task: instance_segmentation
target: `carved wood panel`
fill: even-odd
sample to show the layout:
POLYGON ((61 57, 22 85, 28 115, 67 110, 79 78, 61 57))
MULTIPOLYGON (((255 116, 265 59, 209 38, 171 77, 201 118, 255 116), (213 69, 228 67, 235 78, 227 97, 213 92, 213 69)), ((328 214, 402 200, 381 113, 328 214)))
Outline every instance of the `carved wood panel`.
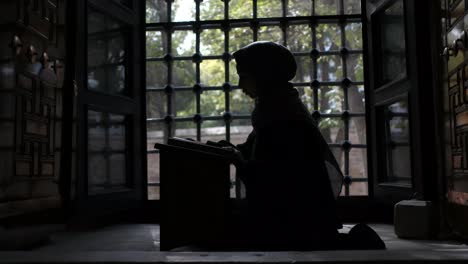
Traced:
POLYGON ((1 23, 4 30, 0 32, 0 39, 3 43, 0 53, 0 130, 0 195, 0 218, 4 215, 9 203, 16 201, 15 206, 20 201, 39 201, 36 206, 28 206, 32 210, 43 209, 50 206, 44 199, 54 197, 54 201, 58 201, 58 192, 57 181, 59 177, 62 98, 64 47, 64 31, 56 29, 61 25, 63 29, 64 0, 20 0, 16 1, 4 0, 0 5, 0 15, 4 18, 1 23))
POLYGON ((448 81, 445 105, 449 112, 448 119, 448 133, 450 141, 450 146, 448 150, 449 156, 447 159, 451 169, 448 173, 448 182, 447 195, 450 202, 463 205, 468 205, 468 63, 467 58, 468 52, 461 46, 467 39, 468 23, 463 19, 466 8, 463 2, 461 4, 457 4, 450 7, 448 14, 451 16, 446 27, 446 35, 444 38, 448 45, 446 52, 448 74, 447 75, 448 81))

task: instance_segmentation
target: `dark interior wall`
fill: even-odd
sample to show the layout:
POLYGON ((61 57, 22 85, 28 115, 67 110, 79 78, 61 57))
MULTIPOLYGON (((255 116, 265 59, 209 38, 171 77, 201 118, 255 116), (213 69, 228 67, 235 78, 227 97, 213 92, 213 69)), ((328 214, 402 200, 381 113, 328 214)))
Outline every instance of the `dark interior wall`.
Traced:
POLYGON ((62 94, 65 65, 64 18, 65 0, 1 0, 0 5, 0 167, 0 219, 14 215, 60 207, 60 198, 58 188, 61 152, 62 106, 62 94))

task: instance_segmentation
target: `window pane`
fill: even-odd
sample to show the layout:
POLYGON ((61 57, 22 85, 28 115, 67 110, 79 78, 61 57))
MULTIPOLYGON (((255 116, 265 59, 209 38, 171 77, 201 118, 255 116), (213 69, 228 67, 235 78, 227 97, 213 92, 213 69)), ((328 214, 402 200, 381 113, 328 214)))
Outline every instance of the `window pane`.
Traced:
POLYGON ((362 54, 349 54, 346 61, 347 67, 347 76, 350 80, 360 82, 364 81, 364 75, 363 58, 362 54))
POLYGON ((281 17, 282 15, 282 1, 280 0, 257 0, 257 17, 261 18, 268 17, 281 17))
POLYGON ((382 68, 381 77, 378 81, 380 85, 382 85, 388 82, 402 78, 406 73, 406 64, 405 29, 403 1, 401 0, 393 4, 379 15, 378 19, 381 25, 380 38, 381 47, 379 47, 380 53, 379 55, 381 59, 382 68))
POLYGON ((253 128, 249 119, 234 119, 231 123, 230 130, 231 128, 231 135, 230 142, 235 145, 245 143, 249 134, 252 132, 253 128))
POLYGON ((340 50, 342 45, 341 42, 341 32, 340 28, 338 24, 320 24, 316 27, 317 41, 317 48, 321 51, 335 51, 340 50))
POLYGON ((352 183, 349 187, 350 196, 367 196, 368 194, 368 183, 366 182, 352 182, 352 183))
POLYGON ((167 112, 167 95, 165 92, 159 91, 155 91, 153 92, 147 92, 146 95, 146 117, 149 118, 162 118, 166 116, 167 112))
POLYGON ((175 125, 175 135, 176 137, 187 138, 196 139, 197 136, 195 127, 194 122, 190 121, 188 122, 176 122, 175 125))
POLYGON ((344 13, 347 14, 360 14, 361 12, 361 0, 345 0, 344 2, 343 0, 344 8, 344 13))
POLYGON ((319 127, 322 134, 325 140, 329 143, 337 143, 341 144, 344 139, 344 124, 342 119, 340 118, 322 118, 319 123, 319 127))
POLYGON ((338 2, 338 0, 313 0, 314 6, 314 14, 317 15, 336 15, 340 13, 338 7, 339 7, 338 2))
POLYGON ((148 200, 159 200, 160 198, 160 187, 158 186, 148 186, 148 200))
POLYGON ((91 194, 102 191, 111 190, 117 187, 125 187, 127 184, 127 175, 126 171, 127 165, 126 151, 127 145, 126 139, 127 129, 126 117, 122 115, 112 114, 88 110, 88 133, 87 137, 88 141, 88 193, 91 194))
POLYGON ((229 33, 230 49, 231 54, 235 51, 236 51, 245 46, 253 41, 253 32, 251 28, 249 27, 239 27, 235 28, 232 28, 229 33))
POLYGON ((216 55, 222 55, 224 52, 224 33, 222 30, 218 29, 210 29, 208 30, 203 30, 200 35, 200 51, 203 56, 216 55))
POLYGON ((313 90, 308 87, 296 87, 297 91, 298 89, 299 96, 306 107, 311 114, 314 110, 314 101, 313 90))
POLYGON ((230 0, 229 3, 229 18, 231 19, 252 18, 253 16, 253 1, 239 0, 230 0))
POLYGON ((195 85, 196 81, 196 74, 195 64, 190 60, 184 60, 180 61, 174 61, 173 64, 173 77, 172 84, 176 86, 191 86, 195 85))
POLYGON ((172 33, 172 54, 176 56, 191 56, 196 53, 195 52, 195 40, 196 36, 194 32, 186 30, 182 31, 183 30, 177 30, 172 33))
POLYGON ((160 181, 160 154, 158 153, 151 153, 147 155, 148 159, 148 183, 159 183, 160 181))
POLYGON ((230 110, 232 114, 244 114, 242 115, 250 114, 253 110, 254 104, 254 100, 252 99, 248 96, 243 93, 241 89, 235 89, 237 90, 232 90, 230 93, 230 110))
POLYGON ((288 3, 288 16, 310 16, 311 14, 312 5, 312 1, 296 0, 289 0, 288 3))
POLYGON ((216 91, 204 91, 201 95, 200 101, 201 107, 201 114, 204 116, 222 115, 225 111, 225 95, 224 91, 218 90, 214 90, 216 91))
POLYGON ((226 125, 224 121, 225 120, 207 120, 202 123, 201 136, 201 142, 211 141, 216 142, 220 141, 221 140, 226 140, 226 125))
POLYGON ((318 79, 322 81, 339 81, 343 78, 342 65, 342 60, 341 56, 337 55, 329 55, 327 56, 321 56, 318 60, 318 70, 317 68, 318 79))
POLYGON ((202 84, 208 86, 222 86, 222 85, 225 81, 225 70, 224 61, 220 60, 205 60, 200 63, 201 81, 202 84))
POLYGON ((344 98, 343 89, 339 86, 324 86, 319 88, 318 101, 320 107, 319 108, 322 113, 341 113, 343 108, 343 96, 344 98))
POLYGON ((179 90, 176 89, 173 94, 174 100, 174 104, 175 112, 177 117, 192 117, 196 112, 196 105, 195 94, 192 90, 187 91, 183 91, 179 90))
POLYGON ((350 24, 346 24, 345 29, 346 43, 346 47, 351 50, 358 50, 362 49, 362 41, 363 43, 362 34, 362 23, 348 23, 350 24))
POLYGON ((102 13, 90 8, 88 11, 88 40, 87 38, 88 50, 87 58, 88 64, 87 72, 88 78, 88 89, 113 94, 120 94, 125 93, 126 83, 126 60, 127 46, 126 39, 128 39, 128 34, 123 24, 102 13))
POLYGON ((174 0, 172 6, 172 12, 171 17, 172 21, 176 22, 185 21, 191 21, 195 20, 195 0, 174 0))
POLYGON ((159 31, 147 31, 146 34, 146 56, 149 57, 163 57, 165 54, 165 46, 166 44, 162 41, 167 37, 163 36, 163 32, 159 31))
POLYGON ((200 19, 203 20, 219 20, 224 18, 224 2, 220 0, 203 0, 200 4, 200 19))
POLYGON ((229 83, 230 81, 231 85, 235 85, 237 86, 239 81, 239 77, 237 73, 236 64, 234 60, 231 60, 229 63, 229 83))
POLYGON ((368 174, 367 169, 367 150, 362 148, 352 148, 349 153, 349 173, 352 177, 353 178, 367 178, 368 174))
POLYGON ((146 22, 149 23, 166 22, 168 21, 166 0, 146 0, 146 22))
POLYGON ((350 140, 352 144, 366 144, 366 126, 365 117, 352 117, 349 123, 350 127, 349 136, 349 140, 350 140))
POLYGON ((389 105, 384 110, 386 135, 385 135, 387 158, 387 177, 384 181, 391 182, 402 182, 410 184, 411 182, 411 163, 410 139, 410 135, 407 102, 406 100, 402 100, 389 105))
POLYGON ((350 86, 352 87, 348 87, 348 97, 349 111, 355 113, 365 113, 365 100, 364 87, 362 86, 350 86))
POLYGON ((156 123, 147 123, 147 150, 154 150, 154 144, 157 143, 165 143, 168 136, 167 129, 164 123, 160 122, 156 123))
POLYGON ((296 61, 297 65, 297 69, 296 74, 292 81, 297 83, 304 82, 310 82, 312 78, 311 79, 312 67, 312 62, 309 56, 295 56, 296 61))
POLYGON ((278 26, 261 26, 258 31, 258 40, 261 41, 271 41, 280 44, 284 43, 283 42, 283 34, 281 28, 278 26))
POLYGON ((291 25, 287 30, 287 44, 289 49, 293 52, 310 52, 312 49, 312 38, 311 29, 309 25, 291 25))
POLYGON ((146 64, 146 84, 148 89, 151 88, 161 88, 165 87, 168 83, 168 72, 167 65, 165 62, 161 61, 154 62, 149 60, 146 64))

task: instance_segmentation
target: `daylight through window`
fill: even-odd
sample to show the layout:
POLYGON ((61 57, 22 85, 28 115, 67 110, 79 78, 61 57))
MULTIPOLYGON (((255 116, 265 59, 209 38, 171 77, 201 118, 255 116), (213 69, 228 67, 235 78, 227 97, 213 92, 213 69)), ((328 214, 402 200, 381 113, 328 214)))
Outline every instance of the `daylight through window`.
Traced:
MULTIPOLYGON (((346 178, 341 195, 367 195, 367 160, 362 41, 362 21, 360 0, 175 0, 146 0, 146 98, 147 120, 148 186, 149 199, 159 199, 159 153, 153 147, 155 142, 165 142, 170 136, 187 137, 202 141, 227 139, 235 144, 243 143, 251 131, 250 116, 254 102, 240 91, 237 85, 239 80, 231 53, 255 40, 269 40, 286 46, 294 53, 298 66, 297 75, 292 81, 315 120, 341 166, 346 178)), ((239 196, 239 183, 232 172, 232 197, 239 196)))

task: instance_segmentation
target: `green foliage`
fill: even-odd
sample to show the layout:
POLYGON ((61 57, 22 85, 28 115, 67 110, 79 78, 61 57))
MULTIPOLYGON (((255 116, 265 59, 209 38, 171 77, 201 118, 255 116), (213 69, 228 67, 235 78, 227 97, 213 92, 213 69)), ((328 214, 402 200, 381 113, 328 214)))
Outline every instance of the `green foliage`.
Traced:
MULTIPOLYGON (((237 86, 238 77, 236 73, 234 61, 229 62, 227 75, 224 61, 217 59, 206 59, 206 56, 221 55, 225 52, 225 33, 219 29, 204 29, 200 34, 200 51, 203 59, 200 65, 200 82, 203 87, 221 87, 226 81, 237 86)), ((348 23, 344 25, 345 43, 341 40, 341 27, 338 23, 316 24, 316 48, 320 51, 340 51, 344 46, 349 50, 362 50, 362 23, 348 23)), ((248 114, 252 109, 253 101, 237 89, 227 93, 221 90, 215 91, 204 90, 200 95, 200 108, 202 116, 222 115, 226 110, 226 96, 229 96, 230 111, 235 114, 248 114)), ((287 40, 287 47, 294 52, 309 52, 313 49, 312 42, 312 28, 307 24, 288 26, 285 36, 281 28, 277 25, 261 26, 258 31, 258 40, 267 40, 284 44, 284 36, 287 40)), ((300 96, 310 111, 319 110, 323 113, 339 113, 344 111, 344 93, 340 86, 323 86, 318 89, 318 108, 314 110, 313 93, 311 88, 299 88, 300 96)), ((316 15, 336 15, 338 11, 337 0, 288 0, 287 16, 308 16, 314 11, 316 15)), ((319 81, 341 81, 343 77, 343 61, 340 55, 324 55, 317 58, 317 77, 319 81)), ((192 87, 196 82, 196 64, 190 60, 173 62, 172 73, 172 85, 192 87)), ((172 32, 172 56, 192 56, 195 52, 195 32, 188 30, 172 32)), ((183 92, 176 90, 173 95, 173 111, 177 116, 190 117, 196 113, 196 94, 191 91, 183 92)), ((228 33, 229 49, 230 54, 253 41, 253 32, 251 27, 237 27, 230 28, 228 33)), ((167 36, 162 32, 147 32, 146 57, 163 57, 167 52, 167 36)), ((167 79, 167 67, 164 62, 147 64, 147 88, 163 88, 167 79)), ((220 0, 203 0, 200 6, 200 19, 205 20, 217 20, 224 19, 224 2, 220 0)), ((166 5, 164 0, 147 0, 146 22, 167 22, 166 5)), ((229 19, 252 18, 252 0, 229 0, 229 19)), ((347 77, 354 81, 363 81, 364 77, 362 54, 351 54, 346 57, 347 77)), ((298 70, 293 82, 310 82, 314 80, 314 69, 310 56, 297 56, 298 70)), ((281 0, 257 0, 258 17, 282 17, 281 0)), ((165 117, 165 107, 157 107, 165 104, 160 100, 166 100, 166 96, 152 96, 148 104, 147 117, 165 117)), ((322 119, 320 125, 321 131, 342 126, 342 120, 334 118, 322 119)), ((360 0, 345 0, 345 13, 357 13, 360 9, 360 0)), ((187 4, 192 5, 193 0, 175 0, 173 4, 173 16, 187 4)), ((350 94, 363 98, 362 92, 355 88, 348 90, 350 94)), ((362 99, 349 101, 362 103, 362 105, 349 106, 354 109, 364 109, 362 99)), ((195 8, 190 8, 186 17, 194 17, 195 8)), ((212 125, 205 120, 203 127, 212 125)))

